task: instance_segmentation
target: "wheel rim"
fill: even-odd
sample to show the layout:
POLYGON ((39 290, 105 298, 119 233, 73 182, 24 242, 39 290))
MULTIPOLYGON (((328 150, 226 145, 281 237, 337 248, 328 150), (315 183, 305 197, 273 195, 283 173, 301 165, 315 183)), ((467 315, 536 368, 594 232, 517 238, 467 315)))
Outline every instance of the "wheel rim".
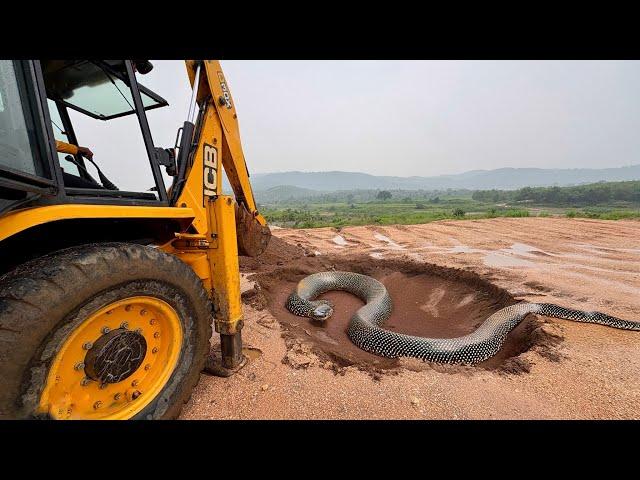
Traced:
POLYGON ((144 296, 137 296, 111 303, 95 312, 73 330, 67 337, 52 362, 40 400, 39 409, 56 419, 126 419, 135 416, 157 396, 166 384, 177 364, 183 340, 182 325, 178 313, 168 304, 160 299, 144 296))

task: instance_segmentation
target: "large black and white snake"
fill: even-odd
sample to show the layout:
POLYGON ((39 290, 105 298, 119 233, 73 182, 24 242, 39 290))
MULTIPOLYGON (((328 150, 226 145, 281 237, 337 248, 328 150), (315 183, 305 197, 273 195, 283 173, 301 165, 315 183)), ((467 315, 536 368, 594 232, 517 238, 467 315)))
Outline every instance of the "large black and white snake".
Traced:
POLYGON ((364 350, 387 358, 413 357, 432 362, 455 364, 472 364, 484 361, 497 353, 504 342, 508 333, 513 329, 530 313, 581 322, 595 323, 621 329, 640 331, 640 322, 624 320, 601 313, 568 309, 557 305, 545 303, 519 303, 503 308, 489 317, 473 333, 455 338, 428 338, 402 334, 384 329, 383 324, 389 318, 392 308, 392 301, 384 285, 370 276, 349 272, 332 271, 313 274, 306 277, 299 282, 295 291, 287 298, 286 307, 293 314, 321 321, 327 320, 333 314, 333 305, 325 300, 313 300, 323 293, 334 290, 342 290, 352 293, 364 301, 365 305, 358 310, 350 320, 347 333, 353 343, 364 350))

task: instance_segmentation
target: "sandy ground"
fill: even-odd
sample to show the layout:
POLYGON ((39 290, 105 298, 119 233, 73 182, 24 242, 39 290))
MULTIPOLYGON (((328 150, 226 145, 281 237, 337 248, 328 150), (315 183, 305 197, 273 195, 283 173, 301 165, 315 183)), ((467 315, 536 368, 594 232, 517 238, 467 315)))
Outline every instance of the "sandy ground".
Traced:
MULTIPOLYGON (((451 368, 428 365, 417 361, 402 361, 398 367, 376 376, 357 365, 337 367, 314 351, 313 345, 291 335, 291 325, 277 320, 266 306, 250 299, 245 306, 244 342, 253 360, 234 376, 227 379, 203 375, 180 418, 188 419, 269 418, 278 419, 482 419, 576 418, 613 419, 640 418, 640 333, 547 318, 541 328, 549 335, 561 338, 553 355, 543 355, 533 347, 517 357, 529 367, 517 373, 476 367, 451 368)), ((263 258, 242 262, 243 289, 252 292, 251 273, 262 272, 262 279, 274 269, 301 266, 299 277, 309 273, 312 268, 349 265, 349 259, 367 257, 383 266, 396 260, 458 268, 476 274, 507 292, 516 300, 548 302, 585 310, 597 310, 630 320, 640 320, 640 222, 553 218, 507 218, 471 221, 445 221, 413 226, 376 226, 298 230, 274 229, 274 241, 263 258)), ((432 292, 425 292, 426 314, 435 305, 432 292)), ((308 330, 301 318, 300 331, 308 330)))

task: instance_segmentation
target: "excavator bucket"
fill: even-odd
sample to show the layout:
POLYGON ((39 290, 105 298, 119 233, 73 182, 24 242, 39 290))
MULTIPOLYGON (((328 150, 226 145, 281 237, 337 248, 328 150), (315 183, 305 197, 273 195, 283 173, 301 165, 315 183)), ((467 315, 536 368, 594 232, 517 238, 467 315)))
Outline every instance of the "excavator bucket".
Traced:
POLYGON ((237 234, 238 254, 244 256, 255 257, 260 255, 266 250, 272 235, 268 226, 261 225, 250 212, 248 212, 244 206, 236 203, 235 206, 235 215, 237 234))

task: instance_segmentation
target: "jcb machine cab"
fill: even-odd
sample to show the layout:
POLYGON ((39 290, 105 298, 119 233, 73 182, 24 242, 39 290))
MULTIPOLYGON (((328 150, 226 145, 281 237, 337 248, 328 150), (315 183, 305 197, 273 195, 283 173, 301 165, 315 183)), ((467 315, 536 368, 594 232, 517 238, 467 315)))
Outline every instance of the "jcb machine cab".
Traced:
POLYGON ((0 61, 0 380, 0 418, 109 419, 176 418, 206 364, 213 324, 221 339, 221 364, 215 366, 222 374, 232 372, 243 363, 241 334, 242 314, 240 298, 238 255, 258 256, 267 246, 271 233, 256 207, 241 146, 235 105, 218 61, 186 61, 186 69, 193 91, 186 119, 175 119, 176 145, 155 146, 147 119, 147 111, 168 105, 161 96, 138 83, 137 76, 150 72, 153 66, 148 60, 66 60, 62 61, 0 61), (98 149, 93 157, 77 147, 84 143, 74 126, 90 120, 101 126, 114 125, 124 116, 136 119, 135 127, 108 136, 109 147, 116 152, 117 165, 101 162, 98 149), (154 183, 139 190, 118 188, 119 181, 111 176, 117 170, 127 183, 127 172, 147 164, 154 183), (132 158, 122 147, 134 137, 142 140, 144 153, 132 158), (222 167, 233 189, 233 195, 222 194, 222 167), (167 189, 162 172, 173 181, 167 189))

